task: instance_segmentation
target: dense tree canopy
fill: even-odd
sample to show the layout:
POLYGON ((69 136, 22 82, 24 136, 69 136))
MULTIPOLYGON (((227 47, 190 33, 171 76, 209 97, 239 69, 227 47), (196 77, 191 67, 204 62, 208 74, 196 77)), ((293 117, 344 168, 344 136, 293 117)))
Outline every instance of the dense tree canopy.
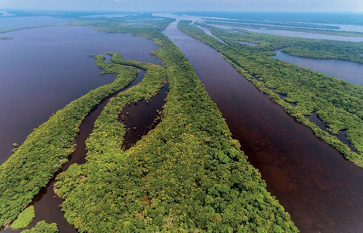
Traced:
POLYGON ((258 33, 240 29, 226 30, 204 24, 198 24, 210 29, 212 33, 216 35, 235 48, 243 50, 251 50, 251 52, 255 52, 259 51, 264 52, 268 55, 273 55, 275 50, 282 49, 282 52, 295 56, 324 59, 337 59, 350 61, 359 63, 363 63, 363 42, 352 42, 328 40, 321 40, 300 38, 283 36, 258 33), (250 47, 237 43, 240 41, 246 41, 255 43, 259 46, 250 47))
MULTIPOLYGON (((226 123, 217 107, 211 100, 187 59, 174 44, 160 32, 170 23, 169 19, 154 18, 150 27, 150 15, 132 16, 123 20, 101 19, 80 20, 76 23, 109 32, 125 32, 153 39, 160 48, 153 53, 163 61, 163 66, 123 60, 121 55, 112 53, 111 63, 106 62, 103 55, 95 56, 97 65, 106 73, 117 73, 117 77, 113 83, 100 87, 72 102, 52 116, 49 120, 36 129, 6 162, 0 166, 0 221, 1 225, 11 222, 58 170, 75 148, 74 141, 82 121, 89 111, 108 95, 123 88, 134 79, 139 69, 143 69, 147 71, 143 80, 137 85, 121 93, 108 103, 95 123, 95 127, 87 142, 87 162, 82 165, 74 164, 66 171, 59 174, 55 186, 56 192, 64 199, 63 208, 67 220, 81 232, 185 231, 204 232, 298 232, 289 215, 273 196, 268 192, 259 172, 248 162, 237 141, 233 139, 226 123), (170 87, 161 122, 126 152, 121 147, 125 130, 123 124, 117 121, 120 112, 126 104, 143 99, 149 99, 158 92, 166 76, 170 87), (144 22, 134 26, 129 21, 144 22)), ((57 232, 56 224, 48 224, 43 221, 25 232, 57 232)))
MULTIPOLYGON (((269 95, 271 99, 279 104, 291 115, 298 121, 312 128, 315 134, 337 149, 347 158, 359 166, 363 167, 363 159, 362 155, 363 149, 363 124, 362 120, 363 116, 363 87, 329 76, 307 69, 278 60, 272 58, 263 52, 253 50, 247 46, 236 43, 224 44, 215 38, 206 34, 200 29, 192 25, 187 21, 182 21, 178 24, 179 29, 192 36, 211 46, 220 52, 228 62, 232 64, 238 71, 258 88, 269 95), (304 115, 309 115, 313 112, 316 112, 321 120, 326 123, 330 132, 334 134, 345 131, 348 139, 356 149, 357 153, 353 151, 345 144, 307 119, 304 115), (278 94, 283 94, 288 97, 281 99, 278 94), (297 106, 291 106, 292 102, 297 106)), ((227 42, 233 33, 222 29, 211 30, 214 34, 227 42)))
MULTIPOLYGON (((173 43, 161 34, 148 35, 161 47, 155 53, 163 62, 170 85, 170 89, 164 109, 162 121, 133 147, 125 152, 120 149, 122 142, 119 138, 123 132, 111 133, 103 131, 102 123, 119 124, 117 117, 126 101, 128 93, 122 93, 104 109, 105 113, 97 120, 94 132, 87 141, 88 152, 87 163, 83 165, 74 165, 59 176, 56 185, 56 190, 65 200, 63 206, 67 220, 82 232, 119 231, 129 232, 140 231, 208 231, 225 232, 230 231, 251 232, 297 232, 296 228, 291 221, 289 216, 274 198, 266 190, 265 184, 258 171, 248 163, 247 158, 239 148, 239 143, 232 139, 229 129, 217 107, 210 99, 186 58, 173 43)), ((119 63, 123 61, 114 56, 112 62, 119 63)), ((130 93, 138 90, 138 85, 133 89, 129 89, 130 93)))

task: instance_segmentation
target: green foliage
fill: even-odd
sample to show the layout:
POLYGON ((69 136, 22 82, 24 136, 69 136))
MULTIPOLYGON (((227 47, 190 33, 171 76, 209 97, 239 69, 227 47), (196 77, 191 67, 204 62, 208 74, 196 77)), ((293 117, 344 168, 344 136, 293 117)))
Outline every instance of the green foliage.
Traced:
POLYGON ((136 61, 128 61, 122 60, 122 55, 110 52, 112 64, 108 64, 110 67, 120 65, 118 64, 140 68, 146 70, 146 73, 142 81, 137 85, 121 93, 116 97, 111 99, 102 112, 95 123, 93 132, 87 140, 87 144, 88 154, 87 159, 90 159, 92 155, 96 155, 108 153, 115 154, 119 151, 125 131, 124 125, 118 121, 119 115, 124 107, 128 104, 137 102, 143 99, 147 101, 148 100, 158 93, 162 85, 162 81, 166 78, 165 70, 161 66, 149 63, 144 63, 136 61))
MULTIPOLYGON (((261 52, 253 51, 245 46, 231 44, 227 45, 221 43, 216 39, 206 34, 201 30, 194 26, 190 25, 188 21, 182 21, 178 24, 179 29, 198 39, 214 48, 222 54, 226 60, 234 66, 238 71, 258 88, 265 93, 269 95, 272 100, 279 104, 292 116, 298 121, 310 127, 318 137, 323 139, 339 151, 349 160, 363 168, 363 159, 362 155, 363 149, 363 119, 363 87, 341 80, 307 69, 281 61, 272 58, 261 52), (305 115, 309 115, 314 111, 318 114, 320 119, 327 125, 330 132, 336 134, 340 131, 346 130, 348 140, 357 149, 358 153, 351 151, 349 147, 305 118, 305 115), (285 94, 288 97, 282 100, 277 93, 285 94), (297 103, 296 107, 291 106, 290 103, 297 103)), ((227 34, 231 33, 224 30, 215 29, 214 33, 222 39, 228 42, 227 34)))
POLYGON ((263 26, 259 25, 261 24, 249 23, 230 22, 210 21, 209 20, 204 23, 211 24, 225 25, 227 26, 249 28, 262 28, 274 30, 280 30, 289 31, 302 32, 322 34, 330 35, 345 36, 359 37, 363 37, 363 32, 345 31, 341 31, 329 30, 332 29, 338 29, 341 27, 325 25, 307 24, 306 25, 298 23, 290 22, 291 23, 285 22, 268 22, 268 25, 264 24, 267 22, 263 22, 263 26))
POLYGON ((274 51, 280 49, 285 53, 295 56, 323 59, 337 59, 350 61, 359 63, 363 63, 363 42, 351 42, 328 40, 319 40, 273 35, 251 32, 246 30, 238 29, 234 31, 221 29, 203 24, 201 25, 210 29, 212 33, 218 36, 228 44, 237 49, 254 51, 267 52, 268 55, 273 55, 274 51), (255 43, 259 46, 252 47, 240 44, 238 41, 246 41, 255 43))
POLYGON ((108 19, 104 18, 84 19, 78 19, 72 24, 76 25, 87 26, 96 30, 100 30, 105 32, 114 33, 127 33, 145 37, 149 39, 152 35, 156 35, 166 28, 174 19, 166 18, 160 18, 154 17, 150 14, 146 13, 144 14, 130 15, 126 17, 120 18, 108 19))
POLYGON ((15 229, 19 229, 27 227, 31 222, 34 219, 35 215, 34 206, 28 206, 24 211, 20 213, 17 219, 12 223, 11 228, 15 229))
POLYGON ((36 226, 30 229, 22 231, 22 233, 57 233, 59 232, 57 227, 56 223, 53 223, 49 224, 44 221, 41 221, 37 223, 36 226))
POLYGON ((104 61, 104 56, 96 56, 96 63, 103 68, 105 72, 118 74, 114 82, 103 86, 91 91, 87 94, 72 102, 49 118, 49 120, 41 125, 30 134, 25 141, 15 152, 9 159, 0 166, 0 226, 14 220, 24 207, 31 202, 34 196, 39 193, 39 189, 46 186, 49 180, 60 168, 63 163, 67 162, 67 157, 75 150, 75 138, 79 129, 80 124, 93 107, 100 103, 100 101, 112 93, 123 88, 131 82, 137 75, 138 69, 119 65, 109 67, 104 61))
MULTIPOLYGON (((55 185, 56 191, 65 201, 62 206, 66 218, 81 232, 237 232, 294 232, 298 231, 281 205, 266 190, 266 186, 259 172, 247 162, 247 158, 239 148, 239 143, 233 139, 226 123, 217 107, 211 100, 187 59, 173 43, 160 33, 146 31, 145 36, 152 38, 161 48, 154 52, 163 62, 170 86, 161 122, 135 145, 126 152, 121 150, 123 132, 117 117, 130 95, 138 94, 141 83, 110 101, 95 124, 95 128, 87 142, 88 154, 86 163, 82 165, 73 165, 65 172, 60 174, 55 185), (110 124, 115 127, 102 129, 110 124)), ((111 61, 118 63, 141 66, 140 62, 122 61, 120 56, 114 55, 111 61)), ((110 30, 107 25, 97 24, 97 28, 110 30)), ((152 86, 145 82, 147 91, 152 86)))
MULTIPOLYGON (((139 84, 121 93, 109 102, 96 122, 94 130, 86 143, 88 151, 87 162, 82 165, 71 165, 67 171, 60 174, 55 185, 56 191, 64 200, 63 207, 66 219, 81 232, 189 231, 200 232, 299 232, 279 202, 267 192, 266 185, 258 171, 251 165, 241 150, 238 141, 233 140, 227 125, 217 107, 211 100, 187 59, 172 42, 160 33, 171 21, 170 19, 152 18, 154 23, 150 24, 151 16, 146 14, 122 20, 111 19, 79 20, 78 24, 109 32, 127 32, 153 39, 161 48, 154 53, 163 61, 164 67, 133 61, 123 61, 121 55, 112 53, 112 63, 105 62, 102 55, 95 56, 97 65, 103 69, 103 73, 118 73, 114 83, 103 86, 92 91, 61 109, 46 122, 36 129, 6 162, 0 166, 0 224, 4 225, 14 219, 48 181, 75 149, 74 141, 82 121, 89 111, 105 97, 130 83, 135 77, 139 68, 147 70, 145 77, 139 84), (126 104, 143 99, 149 99, 158 91, 166 75, 171 86, 164 109, 162 121, 133 147, 126 151, 121 150, 124 131, 123 125, 117 121, 118 115, 126 104), (133 27, 131 21, 144 23, 133 27)), ((24 232, 57 232, 56 225, 41 221, 32 229, 24 232)))

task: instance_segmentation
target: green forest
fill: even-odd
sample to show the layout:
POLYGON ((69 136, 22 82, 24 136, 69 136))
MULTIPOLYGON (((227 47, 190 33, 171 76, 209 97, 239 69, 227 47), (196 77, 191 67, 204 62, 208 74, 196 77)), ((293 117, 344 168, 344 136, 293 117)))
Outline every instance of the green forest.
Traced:
POLYGON ((205 23, 210 24, 229 26, 234 27, 259 29, 261 28, 274 30, 293 31, 312 33, 324 34, 331 35, 344 36, 363 37, 363 32, 347 31, 336 31, 331 29, 338 29, 341 27, 327 25, 305 24, 290 22, 263 22, 255 21, 247 22, 233 21, 227 20, 229 21, 224 21, 206 20, 205 23))
POLYGON ((197 24, 209 28, 211 32, 222 39, 228 44, 237 49, 238 48, 244 50, 250 49, 252 51, 266 52, 267 55, 274 55, 276 49, 277 50, 282 49, 282 52, 294 56, 323 59, 336 59, 350 61, 363 64, 363 42, 352 42, 328 40, 320 40, 291 37, 258 33, 240 29, 228 30, 222 29, 205 24, 197 24), (249 47, 239 44, 238 41, 244 41, 256 43, 259 46, 249 47))
MULTIPOLYGON (((11 224, 39 192, 67 160, 68 156, 75 150, 75 139, 82 121, 90 111, 106 97, 130 84, 141 69, 147 70, 143 80, 110 100, 96 121, 94 129, 87 141, 87 162, 82 165, 72 164, 68 170, 59 174, 56 179, 55 190, 64 200, 62 207, 68 222, 74 225, 79 232, 133 232, 137 231, 200 232, 299 232, 289 215, 273 196, 268 192, 259 172, 247 161, 247 157, 240 149, 239 141, 234 140, 221 113, 211 100, 187 59, 175 45, 161 33, 172 20, 168 19, 149 20, 151 16, 147 15, 132 16, 122 23, 108 19, 77 20, 74 25, 81 25, 112 33, 128 33, 152 39, 160 48, 153 52, 162 62, 163 66, 135 61, 124 60, 121 54, 111 53, 111 62, 106 62, 104 55, 95 55, 96 65, 102 69, 104 74, 113 73, 118 75, 112 83, 100 87, 75 100, 57 112, 29 135, 25 141, 6 162, 0 166, 0 225, 5 226, 11 224), (156 95, 167 79, 170 86, 160 123, 126 152, 121 149, 126 127, 117 120, 124 106, 142 100, 147 100, 156 95), (127 20, 144 20, 144 25, 134 27, 127 23, 127 20)), ((58 232, 56 224, 40 221, 32 228, 23 232, 58 232)))
MULTIPOLYGON (((247 162, 247 158, 239 148, 239 143, 232 139, 230 131, 217 107, 210 99, 186 58, 173 43, 160 33, 157 26, 154 30, 142 30, 138 27, 134 33, 153 39, 161 48, 154 52, 156 56, 162 60, 170 88, 164 108, 162 121, 131 149, 124 151, 120 150, 122 141, 113 140, 112 135, 120 135, 124 133, 121 128, 110 135, 102 129, 102 123, 114 124, 125 103, 129 102, 128 92, 122 93, 105 107, 106 113, 97 120, 95 130, 87 142, 89 149, 86 164, 72 166, 57 178, 56 190, 65 200, 63 207, 67 219, 81 232, 120 231, 128 232, 141 231, 191 231, 202 232, 206 231, 229 232, 237 231, 244 232, 252 231, 259 232, 294 232, 298 231, 283 208, 266 190, 266 186, 258 171, 247 162)), ((120 57, 114 56, 112 62, 120 64, 128 64, 144 68, 141 64, 129 61, 121 62, 120 57)), ((111 25, 98 22, 95 28, 112 32, 111 25)), ((115 31, 134 32, 133 30, 116 28, 115 31)), ((130 94, 139 88, 140 84, 129 90, 130 94)), ((171 23, 166 20, 159 23, 165 26, 171 23)))
POLYGON ((67 162, 67 158, 74 150, 76 145, 74 144, 80 124, 85 117, 91 110, 95 106, 103 99, 112 93, 123 88, 134 80, 138 72, 138 68, 130 67, 119 69, 119 66, 105 66, 105 72, 118 73, 117 77, 114 82, 100 87, 75 100, 62 109, 58 111, 53 115, 44 123, 37 128, 29 135, 25 141, 14 153, 9 159, 0 166, 0 225, 7 225, 30 203, 35 195, 38 194, 41 188, 46 186, 51 177, 61 168, 61 165, 67 162))
MULTIPOLYGON (((241 74, 255 85, 259 89, 270 96, 272 100, 280 105, 292 116, 298 121, 310 127, 317 136, 321 138, 334 147, 348 159, 353 162, 358 166, 363 167, 363 160, 362 156, 363 148, 363 124, 362 120, 363 114, 363 89, 360 85, 353 84, 307 69, 271 58, 266 52, 258 51, 253 52, 249 47, 235 42, 238 37, 231 32, 226 30, 211 28, 212 33, 228 43, 230 39, 233 40, 230 45, 219 42, 219 40, 206 34, 200 29, 195 26, 190 25, 190 21, 181 21, 178 26, 180 30, 209 45, 222 54, 226 60, 234 66, 241 74), (311 114, 312 112, 316 112, 321 120, 327 125, 330 132, 336 134, 342 131, 346 131, 347 138, 356 149, 357 153, 351 150, 347 145, 343 143, 334 136, 321 129, 305 117, 311 114), (286 95, 288 98, 281 99, 277 93, 286 95), (295 108, 291 103, 297 104, 295 108)), ((248 40, 251 42, 260 43, 256 40, 248 40)), ((241 38, 246 35, 241 34, 241 38)))

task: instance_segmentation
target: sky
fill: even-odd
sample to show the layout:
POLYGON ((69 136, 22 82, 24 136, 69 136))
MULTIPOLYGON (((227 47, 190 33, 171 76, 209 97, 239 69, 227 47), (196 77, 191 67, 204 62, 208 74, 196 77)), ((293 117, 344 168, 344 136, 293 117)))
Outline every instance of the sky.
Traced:
POLYGON ((336 12, 363 12, 363 0, 0 0, 0 9, 43 9, 66 10, 101 10, 124 11, 310 11, 327 12, 331 11, 336 12))

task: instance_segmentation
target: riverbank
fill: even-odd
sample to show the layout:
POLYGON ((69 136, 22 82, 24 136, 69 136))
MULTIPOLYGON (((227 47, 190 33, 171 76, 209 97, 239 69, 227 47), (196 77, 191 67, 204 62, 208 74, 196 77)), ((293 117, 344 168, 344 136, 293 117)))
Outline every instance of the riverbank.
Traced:
POLYGON ((311 129, 297 122, 279 105, 270 100, 270 96, 263 93, 255 86, 254 82, 245 78, 233 67, 211 46, 181 32, 173 24, 167 34, 186 55, 202 81, 211 98, 218 106, 226 120, 234 138, 239 140, 242 150, 248 155, 249 161, 262 173, 262 178, 266 181, 268 191, 273 194, 290 214, 293 221, 302 232, 359 232, 362 227, 361 223, 362 209, 358 208, 363 192, 363 170, 345 159, 340 153, 325 142, 314 135, 311 129))
POLYGON ((189 24, 189 21, 183 21, 180 25, 181 30, 209 45, 218 51, 222 53, 226 60, 259 89, 263 92, 269 95, 272 100, 280 105, 292 116, 299 122, 311 128, 317 136, 321 138, 334 147, 348 159, 359 166, 363 166, 363 158, 360 154, 363 150, 361 137, 359 132, 362 125, 359 101, 355 102, 362 94, 360 86, 347 83, 340 84, 342 81, 302 68, 277 61, 261 53, 250 53, 250 51, 224 45, 215 39, 207 35, 201 30, 189 24), (336 134, 341 130, 347 130, 347 135, 352 145, 356 148, 359 153, 352 152, 349 147, 335 137, 328 134, 304 117, 304 115, 310 115, 314 110, 320 113, 321 118, 329 127, 331 132, 336 134), (280 94, 287 94, 288 98, 282 99, 271 88, 277 89, 280 94), (297 103, 296 107, 291 106, 289 102, 297 103), (336 114, 329 114, 334 111, 336 114))
MULTIPOLYGON (((203 86, 185 57, 173 43, 160 33, 159 28, 165 28, 171 21, 161 19, 159 25, 154 32, 148 27, 145 32, 139 28, 135 29, 117 27, 116 31, 124 30, 137 35, 141 34, 153 39, 161 48, 154 53, 163 61, 170 86, 162 121, 134 146, 125 152, 119 148, 122 142, 116 140, 109 134, 95 133, 96 141, 89 141, 91 146, 101 142, 104 146, 91 151, 88 162, 81 166, 74 166, 61 176, 57 190, 66 199, 63 205, 68 219, 81 231, 116 231, 120 229, 135 231, 172 231, 178 229, 184 229, 188 231, 201 230, 222 231, 239 229, 249 231, 276 229, 297 232, 296 228, 290 220, 289 216, 272 196, 266 191, 264 182, 257 171, 247 162, 246 157, 239 149, 239 143, 231 138, 231 134, 221 114, 214 103, 209 98, 203 86)), ((99 122, 109 120, 107 126, 117 121, 119 111, 113 111, 99 122)), ((113 25, 105 25, 105 30, 112 32, 113 25)), ((104 25, 98 24, 97 29, 102 30, 104 25)))

